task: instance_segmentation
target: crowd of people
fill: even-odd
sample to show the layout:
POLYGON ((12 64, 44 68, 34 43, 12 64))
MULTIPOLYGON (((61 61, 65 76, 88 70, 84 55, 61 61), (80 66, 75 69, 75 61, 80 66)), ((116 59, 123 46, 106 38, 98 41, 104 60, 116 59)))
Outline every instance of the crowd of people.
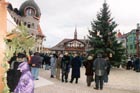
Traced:
POLYGON ((133 70, 137 72, 140 72, 140 58, 135 55, 133 56, 129 56, 127 60, 127 64, 126 69, 129 70, 133 70))
POLYGON ((10 92, 17 93, 34 93, 34 80, 39 80, 38 75, 39 77, 39 69, 41 68, 45 68, 43 69, 51 71, 50 78, 55 78, 63 82, 67 83, 67 82, 71 83, 75 82, 75 84, 77 84, 80 77, 80 68, 83 67, 85 68, 86 82, 88 87, 92 85, 91 84, 94 80, 95 82, 95 87, 94 89, 98 90, 98 89, 102 90, 103 88, 103 83, 107 83, 108 81, 108 77, 110 70, 111 66, 108 57, 102 57, 102 54, 98 54, 97 56, 89 55, 81 55, 77 53, 71 54, 67 53, 67 52, 63 54, 64 53, 54 54, 41 54, 37 52, 34 53, 27 57, 25 54, 26 53, 19 53, 14 55, 9 62, 10 66, 10 68, 7 73, 7 84, 10 89, 10 92), (68 78, 71 71, 71 73, 70 79, 68 78), (12 80, 14 77, 14 81, 12 80))

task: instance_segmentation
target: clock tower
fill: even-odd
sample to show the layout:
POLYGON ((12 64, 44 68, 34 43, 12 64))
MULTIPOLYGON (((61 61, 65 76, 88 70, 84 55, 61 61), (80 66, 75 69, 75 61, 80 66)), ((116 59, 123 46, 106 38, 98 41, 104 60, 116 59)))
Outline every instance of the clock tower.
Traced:
POLYGON ((35 51, 40 52, 41 52, 41 48, 43 40, 44 36, 45 37, 43 33, 42 32, 40 25, 41 10, 40 9, 36 2, 33 0, 25 0, 27 1, 23 2, 19 8, 20 9, 16 8, 13 8, 12 4, 10 2, 8 5, 7 9, 9 13, 13 19, 16 24, 20 26, 21 24, 21 23, 28 28, 28 31, 31 36, 33 36, 38 44, 37 43, 33 50, 35 53, 35 51))

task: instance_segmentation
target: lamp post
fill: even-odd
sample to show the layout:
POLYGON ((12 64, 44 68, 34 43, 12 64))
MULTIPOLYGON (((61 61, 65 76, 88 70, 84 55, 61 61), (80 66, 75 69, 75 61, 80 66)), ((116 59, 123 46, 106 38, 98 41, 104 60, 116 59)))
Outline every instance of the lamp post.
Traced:
POLYGON ((137 24, 136 35, 136 52, 138 58, 139 56, 139 34, 140 28, 139 24, 137 24))

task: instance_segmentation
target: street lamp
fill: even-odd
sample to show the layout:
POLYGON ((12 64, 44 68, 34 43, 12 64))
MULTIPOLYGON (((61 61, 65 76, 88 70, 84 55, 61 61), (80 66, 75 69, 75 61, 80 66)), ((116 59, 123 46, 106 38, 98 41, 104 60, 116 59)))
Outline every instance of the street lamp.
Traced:
POLYGON ((137 57, 139 57, 139 34, 140 28, 139 24, 137 24, 136 35, 136 49, 137 57))

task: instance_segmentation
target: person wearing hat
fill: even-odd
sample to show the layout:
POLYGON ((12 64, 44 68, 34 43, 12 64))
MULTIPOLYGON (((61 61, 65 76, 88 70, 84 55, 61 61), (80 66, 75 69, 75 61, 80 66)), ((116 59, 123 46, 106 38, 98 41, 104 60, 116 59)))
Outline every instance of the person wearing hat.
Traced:
POLYGON ((93 75, 94 75, 92 67, 93 63, 93 57, 92 56, 88 56, 87 60, 83 62, 84 67, 85 65, 85 71, 86 69, 85 74, 87 77, 86 78, 87 86, 89 87, 90 86, 92 81, 93 81, 93 75))
POLYGON ((71 62, 71 67, 72 69, 71 74, 71 78, 70 83, 73 83, 74 78, 75 80, 76 85, 78 82, 79 77, 80 79, 80 73, 81 61, 79 55, 75 53, 74 56, 74 57, 71 62))
MULTIPOLYGON (((17 93, 34 93, 34 86, 33 77, 30 71, 30 69, 28 63, 25 61, 26 55, 22 53, 18 53, 17 58, 17 62, 14 62, 11 67, 11 69, 12 69, 16 70, 14 72, 16 73, 13 73, 14 77, 10 77, 13 82, 15 82, 10 86, 13 86, 12 90, 10 90, 10 92, 17 93), (18 73, 20 74, 17 74, 18 73)), ((8 84, 9 86, 9 83, 8 84)))
POLYGON ((95 72, 95 79, 96 87, 94 89, 98 90, 99 88, 100 85, 100 90, 104 89, 103 88, 103 84, 104 76, 107 66, 107 63, 103 57, 102 59, 102 54, 98 53, 100 54, 97 54, 97 57, 93 63, 93 69, 95 72))

